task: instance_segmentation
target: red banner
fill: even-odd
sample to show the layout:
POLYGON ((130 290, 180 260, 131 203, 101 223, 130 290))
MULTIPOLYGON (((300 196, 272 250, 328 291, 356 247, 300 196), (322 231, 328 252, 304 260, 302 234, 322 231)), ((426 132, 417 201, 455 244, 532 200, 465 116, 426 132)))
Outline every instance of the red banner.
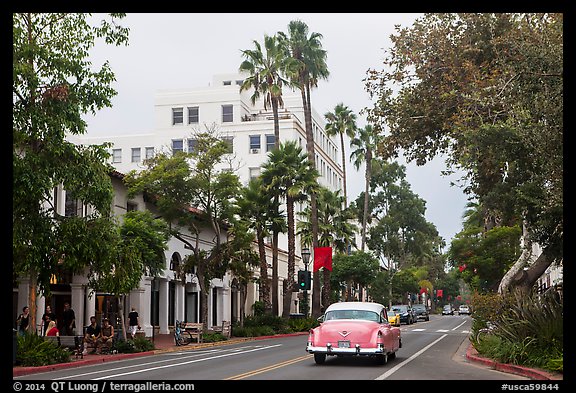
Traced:
POLYGON ((437 292, 437 296, 438 298, 443 297, 443 291, 442 289, 438 289, 437 292))
POLYGON ((319 269, 323 267, 331 271, 332 271, 332 247, 318 247, 314 249, 314 264, 313 271, 315 272, 319 270, 319 269))

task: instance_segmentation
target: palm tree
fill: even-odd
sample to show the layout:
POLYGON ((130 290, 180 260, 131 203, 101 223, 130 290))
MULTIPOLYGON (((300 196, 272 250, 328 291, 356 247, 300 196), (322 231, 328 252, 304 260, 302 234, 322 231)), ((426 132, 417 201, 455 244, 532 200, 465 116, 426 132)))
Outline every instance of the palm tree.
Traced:
MULTIPOLYGON (((291 82, 283 77, 284 74, 290 74, 295 72, 298 66, 297 61, 287 56, 284 47, 280 45, 277 37, 264 35, 264 53, 259 42, 254 41, 255 50, 243 50, 242 54, 245 59, 239 67, 240 71, 250 74, 241 85, 240 92, 253 87, 254 91, 251 100, 253 105, 262 95, 265 109, 272 108, 274 121, 275 149, 279 147, 280 141, 278 107, 283 107, 282 90, 284 85, 290 86, 291 82)), ((273 230, 272 285, 272 310, 277 316, 278 308, 278 232, 273 230)), ((278 205, 277 200, 274 205, 278 205)))
POLYGON ((344 135, 347 135, 351 139, 355 137, 356 127, 356 115, 346 106, 342 103, 340 103, 334 108, 334 112, 327 112, 324 116, 327 122, 325 129, 328 136, 334 136, 339 134, 341 143, 341 149, 343 173, 344 207, 347 207, 347 192, 346 157, 344 141, 344 135))
POLYGON ((350 145, 355 148, 351 153, 351 157, 354 161, 353 162, 356 169, 359 169, 363 162, 366 166, 365 171, 365 187, 363 212, 361 251, 365 251, 366 237, 366 233, 368 222, 369 204, 369 193, 370 181, 372 174, 372 165, 373 153, 376 148, 376 134, 372 125, 367 125, 363 128, 358 129, 357 136, 351 140, 350 145))
POLYGON ((240 88, 240 92, 253 88, 254 90, 251 99, 252 105, 262 96, 265 110, 271 107, 273 112, 275 139, 275 147, 277 148, 280 142, 278 108, 283 107, 282 90, 284 84, 290 86, 291 82, 283 77, 283 75, 293 73, 298 65, 294 59, 287 57, 283 48, 280 44, 276 36, 272 36, 264 35, 264 42, 265 54, 262 50, 262 47, 258 41, 254 40, 255 49, 251 50, 242 50, 242 54, 245 59, 241 64, 239 68, 240 72, 245 72, 249 75, 243 82, 240 88))
POLYGON ((288 141, 269 153, 269 159, 263 166, 261 178, 268 192, 277 193, 286 203, 288 239, 288 270, 284 298, 282 315, 286 318, 289 316, 292 299, 292 294, 294 282, 295 264, 295 218, 294 207, 295 203, 307 201, 309 195, 317 189, 318 185, 317 181, 318 173, 311 165, 305 154, 295 141, 288 141))
MULTIPOLYGON (((312 125, 310 92, 312 87, 316 87, 319 79, 327 79, 329 74, 326 63, 326 51, 322 49, 322 34, 314 32, 308 36, 308 26, 300 20, 294 20, 288 24, 288 35, 282 32, 277 32, 281 44, 285 49, 287 56, 297 60, 300 66, 297 72, 292 72, 288 75, 292 81, 301 91, 305 120, 307 156, 311 164, 315 168, 315 152, 312 125)), ((313 193, 310 198, 312 227, 313 247, 318 247, 318 222, 316 202, 316 197, 313 193)), ((314 279, 312 301, 312 317, 317 317, 321 314, 320 305, 320 278, 315 274, 314 279)), ((329 271, 324 268, 324 283, 329 286, 329 271)), ((328 305, 330 299, 326 298, 324 304, 328 305)))
MULTIPOLYGON (((334 192, 325 187, 322 187, 318 193, 318 209, 319 231, 319 246, 324 247, 333 247, 339 253, 346 253, 348 244, 353 243, 353 236, 357 229, 350 221, 354 216, 353 212, 349 209, 344 207, 344 198, 340 193, 340 189, 334 192)), ((308 207, 298 214, 303 219, 297 223, 297 234, 301 236, 302 243, 308 245, 312 243, 311 218, 310 208, 308 207)))
POLYGON ((270 288, 270 282, 268 276, 268 265, 266 257, 265 244, 265 239, 268 234, 267 230, 268 220, 268 213, 272 202, 266 192, 265 194, 260 177, 252 180, 241 191, 241 196, 238 201, 239 213, 248 223, 248 228, 254 230, 258 246, 260 273, 260 300, 264 305, 265 310, 271 310, 272 306, 270 288))

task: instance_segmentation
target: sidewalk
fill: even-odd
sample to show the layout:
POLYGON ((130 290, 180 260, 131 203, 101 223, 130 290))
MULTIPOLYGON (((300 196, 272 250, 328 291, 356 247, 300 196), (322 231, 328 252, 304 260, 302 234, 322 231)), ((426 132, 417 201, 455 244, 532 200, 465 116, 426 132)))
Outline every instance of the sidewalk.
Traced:
MULTIPOLYGON (((193 343, 183 346, 175 346, 173 334, 156 335, 153 339, 155 350, 144 352, 128 354, 120 354, 100 355, 92 354, 84 355, 84 359, 75 359, 73 356, 71 362, 35 367, 27 367, 17 366, 13 367, 13 377, 33 374, 62 369, 71 368, 130 358, 175 351, 191 350, 213 346, 224 345, 237 342, 264 339, 279 336, 267 336, 247 338, 243 337, 233 337, 229 340, 211 343, 193 343)), ((492 360, 480 357, 470 343, 466 352, 466 358, 471 361, 483 364, 502 372, 524 376, 533 380, 563 380, 562 374, 556 374, 541 370, 514 365, 498 363, 492 360)), ((302 335, 307 335, 307 332, 300 332, 281 336, 302 335)))

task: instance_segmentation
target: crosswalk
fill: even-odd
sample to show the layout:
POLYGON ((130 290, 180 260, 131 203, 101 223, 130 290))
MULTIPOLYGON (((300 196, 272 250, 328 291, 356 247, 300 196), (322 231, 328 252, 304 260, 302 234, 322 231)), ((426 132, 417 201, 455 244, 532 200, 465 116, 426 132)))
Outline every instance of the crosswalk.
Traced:
POLYGON ((447 329, 436 329, 416 328, 410 329, 406 328, 402 328, 401 331, 408 332, 424 332, 445 333, 453 333, 466 334, 470 334, 470 330, 462 330, 458 331, 447 329))

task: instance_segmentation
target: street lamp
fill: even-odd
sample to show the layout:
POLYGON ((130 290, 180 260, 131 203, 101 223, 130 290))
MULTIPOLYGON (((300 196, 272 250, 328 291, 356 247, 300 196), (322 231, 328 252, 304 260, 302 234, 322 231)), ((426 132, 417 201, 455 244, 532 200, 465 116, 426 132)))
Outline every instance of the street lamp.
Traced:
POLYGON ((303 247, 301 253, 302 260, 305 266, 305 270, 307 271, 308 270, 308 266, 310 261, 310 257, 311 253, 309 248, 307 247, 303 247))
MULTIPOLYGON (((303 247, 301 251, 301 255, 303 263, 304 263, 306 278, 307 280, 308 274, 308 267, 310 260, 311 250, 307 247, 303 247)), ((309 290, 305 289, 303 295, 303 301, 301 302, 301 306, 303 314, 307 317, 308 315, 308 291, 309 290)))

